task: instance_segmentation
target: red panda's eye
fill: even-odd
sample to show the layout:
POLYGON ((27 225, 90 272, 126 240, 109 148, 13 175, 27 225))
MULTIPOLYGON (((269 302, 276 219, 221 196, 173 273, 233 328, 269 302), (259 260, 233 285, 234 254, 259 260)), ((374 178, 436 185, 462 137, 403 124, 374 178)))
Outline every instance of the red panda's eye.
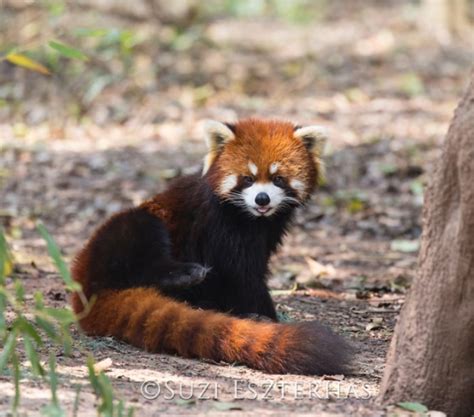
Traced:
POLYGON ((273 182, 275 185, 280 187, 285 185, 285 181, 283 177, 279 176, 275 176, 273 179, 273 182))
POLYGON ((254 178, 250 176, 244 176, 243 178, 243 182, 244 186, 251 186, 254 182, 254 178))

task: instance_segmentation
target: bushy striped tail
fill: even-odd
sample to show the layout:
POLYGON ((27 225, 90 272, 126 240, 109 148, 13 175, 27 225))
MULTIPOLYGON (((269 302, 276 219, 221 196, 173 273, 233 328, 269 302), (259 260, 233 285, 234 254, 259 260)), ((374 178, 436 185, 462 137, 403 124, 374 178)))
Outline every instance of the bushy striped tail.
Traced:
MULTIPOLYGON (((100 293, 87 316, 79 322, 86 334, 100 336, 112 336, 149 351, 177 354, 183 357, 207 359, 232 363, 237 362, 268 373, 280 374, 287 373, 315 375, 347 373, 350 353, 350 349, 344 340, 316 322, 304 322, 296 324, 270 323, 236 318, 229 315, 208 310, 195 309, 185 304, 161 295, 158 291, 148 288, 135 288, 123 290, 108 290, 100 293)), ((82 307, 79 298, 75 297, 72 302, 76 312, 82 311, 82 307)))

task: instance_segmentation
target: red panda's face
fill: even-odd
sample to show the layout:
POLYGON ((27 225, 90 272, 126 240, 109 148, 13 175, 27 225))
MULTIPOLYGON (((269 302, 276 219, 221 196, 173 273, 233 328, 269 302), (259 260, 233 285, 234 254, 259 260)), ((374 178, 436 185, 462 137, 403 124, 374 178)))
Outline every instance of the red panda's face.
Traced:
POLYGON ((321 172, 320 157, 325 137, 320 127, 314 126, 299 128, 288 122, 253 119, 244 119, 232 126, 212 121, 206 122, 205 131, 210 151, 205 159, 204 172, 215 193, 222 199, 230 202, 254 216, 271 216, 279 211, 293 208, 307 200, 314 189, 321 172))

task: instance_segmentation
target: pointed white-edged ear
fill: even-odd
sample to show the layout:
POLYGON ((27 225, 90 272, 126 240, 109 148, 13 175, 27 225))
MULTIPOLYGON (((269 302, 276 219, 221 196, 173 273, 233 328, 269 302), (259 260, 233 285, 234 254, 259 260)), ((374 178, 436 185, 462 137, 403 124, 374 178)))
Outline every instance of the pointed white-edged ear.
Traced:
POLYGON ((202 125, 202 127, 206 141, 209 150, 217 150, 226 143, 234 139, 235 137, 234 133, 229 126, 223 123, 213 120, 205 120, 202 125))
POLYGON ((325 127, 317 125, 309 125, 311 126, 301 127, 295 128, 294 135, 297 139, 298 138, 303 141, 303 142, 309 151, 319 156, 323 156, 324 148, 328 138, 328 131, 325 127))
POLYGON ((206 120, 202 122, 202 129, 208 148, 208 152, 204 160, 203 175, 207 172, 215 159, 220 149, 227 143, 235 139, 235 135, 229 125, 213 120, 206 120))

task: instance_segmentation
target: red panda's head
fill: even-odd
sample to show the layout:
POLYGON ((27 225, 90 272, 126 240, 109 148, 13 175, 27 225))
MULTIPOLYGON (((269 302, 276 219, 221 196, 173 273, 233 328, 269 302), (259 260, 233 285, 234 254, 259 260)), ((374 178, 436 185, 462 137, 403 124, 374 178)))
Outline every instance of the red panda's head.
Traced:
POLYGON ((203 172, 215 192, 220 198, 240 207, 255 216, 270 216, 279 211, 299 205, 308 199, 322 174, 321 155, 326 137, 322 128, 318 126, 296 127, 291 123, 282 121, 253 119, 243 119, 234 124, 226 124, 215 121, 207 121, 203 126, 209 150, 205 160, 203 172))

